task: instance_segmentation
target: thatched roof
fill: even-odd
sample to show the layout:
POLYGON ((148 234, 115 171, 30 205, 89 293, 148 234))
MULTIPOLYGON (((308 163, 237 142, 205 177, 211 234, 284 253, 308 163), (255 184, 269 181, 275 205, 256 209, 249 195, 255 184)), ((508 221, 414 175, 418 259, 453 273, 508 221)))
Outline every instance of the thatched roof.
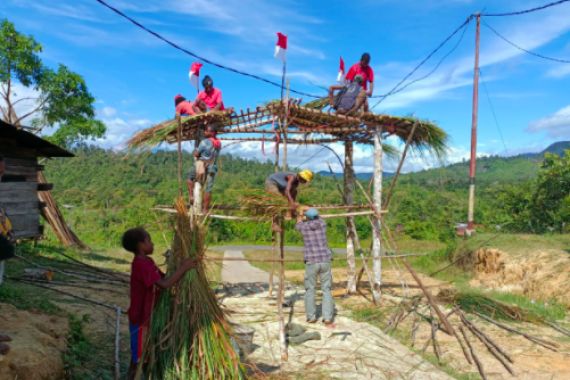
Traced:
MULTIPOLYGON (((215 125, 222 140, 268 141, 283 141, 283 136, 276 136, 275 130, 281 128, 281 123, 286 117, 287 123, 286 135, 288 144, 318 144, 339 141, 352 141, 371 144, 375 132, 379 129, 385 134, 396 135, 405 142, 414 124, 418 123, 410 144, 416 149, 430 149, 441 155, 445 149, 447 134, 432 122, 409 117, 404 117, 367 113, 351 116, 341 115, 300 105, 294 102, 287 103, 273 102, 259 108, 243 110, 238 113, 227 111, 202 114, 181 118, 181 141, 190 141, 198 138, 206 125, 215 125)), ((174 118, 137 133, 128 142, 130 147, 154 146, 164 141, 172 143, 177 141, 178 131, 178 122, 174 118)))

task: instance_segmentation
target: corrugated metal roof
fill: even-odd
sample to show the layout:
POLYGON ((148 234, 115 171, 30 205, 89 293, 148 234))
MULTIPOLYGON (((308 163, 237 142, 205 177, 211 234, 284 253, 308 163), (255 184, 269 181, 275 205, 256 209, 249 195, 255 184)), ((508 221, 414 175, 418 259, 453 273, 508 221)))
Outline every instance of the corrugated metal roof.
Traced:
POLYGON ((23 129, 19 128, 0 120, 0 139, 10 139, 15 141, 18 146, 36 150, 38 152, 38 156, 47 157, 73 157, 74 155, 70 152, 58 146, 39 137, 34 134, 23 129))

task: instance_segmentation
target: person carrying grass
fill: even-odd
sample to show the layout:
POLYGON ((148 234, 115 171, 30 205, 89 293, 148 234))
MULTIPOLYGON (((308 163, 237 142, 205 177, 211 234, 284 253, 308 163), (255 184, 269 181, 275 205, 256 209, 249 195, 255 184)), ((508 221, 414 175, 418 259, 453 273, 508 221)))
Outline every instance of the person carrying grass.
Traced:
POLYGON ((317 276, 320 276, 322 295, 322 316, 324 325, 332 325, 334 313, 334 302, 331 291, 332 283, 332 274, 331 269, 332 253, 328 245, 326 235, 326 223, 319 216, 318 210, 314 208, 310 208, 298 214, 296 228, 303 236, 304 246, 305 275, 304 279, 305 291, 305 309, 307 322, 314 323, 317 321, 316 312, 316 304, 315 299, 317 276))
POLYGON ((171 276, 167 277, 157 266, 150 256, 155 249, 150 235, 143 227, 128 229, 122 236, 122 245, 124 249, 135 254, 131 266, 130 289, 130 306, 128 312, 131 349, 132 356, 128 375, 128 379, 135 379, 136 369, 140 361, 154 306, 159 290, 169 288, 176 284, 188 270, 196 267, 196 261, 189 259, 184 260, 181 265, 171 276))

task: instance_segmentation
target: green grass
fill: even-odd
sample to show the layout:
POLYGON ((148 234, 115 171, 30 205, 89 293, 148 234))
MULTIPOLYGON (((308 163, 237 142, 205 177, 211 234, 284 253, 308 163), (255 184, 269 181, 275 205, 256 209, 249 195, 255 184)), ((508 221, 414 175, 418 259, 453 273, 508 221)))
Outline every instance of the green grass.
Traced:
POLYGON ((81 318, 69 313, 69 331, 67 343, 67 349, 63 356, 66 374, 67 379, 75 380, 86 379, 85 364, 88 362, 93 350, 93 347, 90 341, 87 337, 84 331, 84 324, 89 322, 88 315, 85 315, 81 318))
POLYGON ((50 301, 48 291, 31 286, 7 280, 0 287, 0 303, 5 303, 10 304, 20 309, 34 311, 39 311, 48 314, 61 314, 61 309, 56 305, 50 301))
POLYGON ((538 252, 546 250, 558 250, 570 253, 570 234, 545 234, 541 235, 533 234, 518 234, 502 233, 498 234, 486 233, 477 233, 471 238, 465 241, 465 248, 473 250, 483 247, 492 247, 506 252, 512 255, 524 255, 538 252))

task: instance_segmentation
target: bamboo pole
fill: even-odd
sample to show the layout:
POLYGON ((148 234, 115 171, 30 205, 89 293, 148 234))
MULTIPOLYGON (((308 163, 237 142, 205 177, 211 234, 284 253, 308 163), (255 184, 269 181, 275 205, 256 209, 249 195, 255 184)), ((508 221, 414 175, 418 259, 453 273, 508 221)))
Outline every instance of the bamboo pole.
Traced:
POLYGON ((177 170, 178 178, 178 194, 181 198, 183 194, 182 171, 182 146, 181 148, 182 140, 182 127, 180 114, 176 114, 177 130, 177 162, 178 166, 177 170))
POLYGON ((115 336, 115 365, 114 380, 120 380, 120 326, 121 308, 118 306, 116 306, 116 313, 115 336))
MULTIPOLYGON (((351 227, 354 222, 354 217, 350 216, 346 218, 346 255, 348 267, 347 274, 347 294, 351 294, 356 293, 356 274, 355 251, 355 232, 351 227)), ((345 151, 344 174, 343 178, 344 186, 343 196, 345 205, 349 206, 354 202, 354 183, 353 160, 353 142, 345 142, 345 151)))
MULTIPOLYGON (((256 262, 279 263, 283 262, 294 263, 304 263, 304 259, 272 259, 240 258, 223 258, 217 257, 203 256, 202 259, 209 261, 221 261, 219 262, 228 261, 241 261, 256 262)), ((411 257, 416 257, 426 255, 424 254, 404 254, 400 255, 390 255, 382 256, 383 261, 384 260, 396 258, 411 257)), ((367 259, 366 258, 362 258, 363 262, 367 259)))
MULTIPOLYGON (((373 197, 374 210, 381 210, 382 196, 382 176, 383 172, 382 157, 382 143, 381 128, 377 127, 373 137, 374 147, 374 156, 373 197)), ((380 215, 374 215, 373 220, 372 254, 373 262, 374 288, 377 292, 381 292, 382 275, 381 266, 381 221, 380 215)))
POLYGON ((384 203, 384 208, 388 208, 390 202, 393 195, 394 189, 396 184, 402 168, 411 142, 418 125, 417 120, 413 125, 412 129, 406 141, 404 149, 401 157, 395 174, 392 180, 389 188, 387 194, 386 199, 384 203))
POLYGON ((278 308, 279 316, 279 338, 281 350, 281 361, 288 361, 288 350, 286 338, 284 317, 283 308, 285 286, 284 275, 284 232, 283 219, 281 216, 279 219, 279 225, 280 229, 279 236, 279 253, 281 261, 280 263, 279 284, 278 308))

